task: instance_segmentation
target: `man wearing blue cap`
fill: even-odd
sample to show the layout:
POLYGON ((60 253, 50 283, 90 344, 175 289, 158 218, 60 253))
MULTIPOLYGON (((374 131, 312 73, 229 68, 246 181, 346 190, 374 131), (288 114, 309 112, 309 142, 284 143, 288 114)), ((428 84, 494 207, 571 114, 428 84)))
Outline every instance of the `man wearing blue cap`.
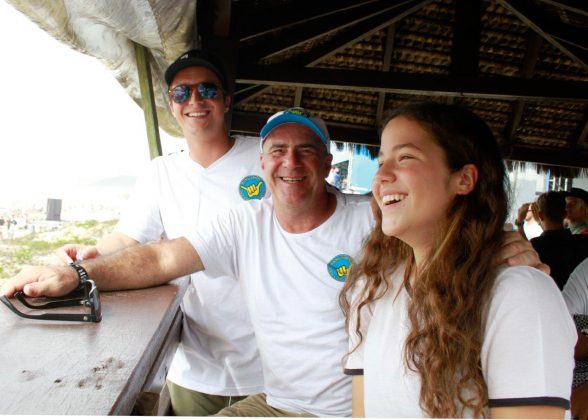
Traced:
MULTIPOLYGON (((139 179, 126 210, 112 233, 101 239, 94 248, 68 244, 57 253, 63 263, 92 258, 98 254, 106 255, 126 247, 163 238, 174 239, 188 234, 213 221, 218 213, 248 200, 257 200, 267 195, 266 186, 260 174, 258 142, 254 138, 229 137, 225 121, 225 115, 231 103, 223 64, 213 55, 201 50, 190 50, 179 57, 166 69, 165 78, 169 88, 169 103, 171 110, 185 137, 188 150, 159 157, 150 162, 147 172, 139 179)), ((201 416, 210 415, 248 395, 263 391, 263 378, 261 364, 253 330, 239 284, 234 277, 222 274, 211 276, 206 272, 194 274, 182 305, 184 316, 181 341, 170 368, 167 379, 174 414, 184 416, 201 416)))
MULTIPOLYGON (((209 225, 182 238, 127 249, 119 253, 83 263, 83 268, 102 290, 147 287, 164 283, 172 278, 204 269, 212 276, 222 273, 236 277, 241 284, 260 350, 265 382, 264 394, 253 395, 219 412, 219 416, 349 416, 351 412, 351 379, 342 372, 341 360, 347 351, 347 337, 342 313, 338 305, 338 295, 352 264, 352 259, 374 222, 369 201, 353 200, 337 191, 329 190, 325 181, 330 169, 332 157, 328 150, 329 138, 324 122, 297 108, 273 115, 261 131, 261 166, 272 195, 271 199, 252 202, 236 207, 221 215, 209 225), (131 268, 142 266, 140 274, 131 268)), ((31 296, 65 294, 78 284, 78 273, 68 267, 32 267, 24 270, 6 283, 1 293, 11 297, 19 289, 31 296)), ((532 260, 536 254, 523 252, 532 260)))

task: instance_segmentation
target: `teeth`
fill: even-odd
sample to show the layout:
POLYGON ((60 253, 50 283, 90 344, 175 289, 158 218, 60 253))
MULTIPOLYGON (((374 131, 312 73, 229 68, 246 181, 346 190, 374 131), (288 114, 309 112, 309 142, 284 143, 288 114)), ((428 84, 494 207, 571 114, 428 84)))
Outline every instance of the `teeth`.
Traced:
POLYGON ((202 117, 206 115, 208 113, 204 112, 193 112, 186 114, 190 117, 202 117))
POLYGON ((385 204, 389 204, 402 201, 408 195, 400 194, 393 194, 391 195, 387 195, 382 197, 382 202, 385 204))
POLYGON ((298 178, 282 177, 282 180, 286 182, 292 183, 297 182, 299 182, 303 180, 303 178, 298 178))

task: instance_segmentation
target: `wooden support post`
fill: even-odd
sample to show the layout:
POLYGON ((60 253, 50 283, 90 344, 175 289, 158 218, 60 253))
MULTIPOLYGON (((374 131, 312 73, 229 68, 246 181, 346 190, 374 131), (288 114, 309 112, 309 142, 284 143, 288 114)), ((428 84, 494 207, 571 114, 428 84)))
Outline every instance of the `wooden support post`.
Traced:
POLYGON ((134 43, 135 53, 142 100, 142 106, 144 113, 150 155, 151 159, 162 155, 162 151, 158 127, 158 123, 152 82, 151 73, 147 52, 147 48, 137 43, 134 43))

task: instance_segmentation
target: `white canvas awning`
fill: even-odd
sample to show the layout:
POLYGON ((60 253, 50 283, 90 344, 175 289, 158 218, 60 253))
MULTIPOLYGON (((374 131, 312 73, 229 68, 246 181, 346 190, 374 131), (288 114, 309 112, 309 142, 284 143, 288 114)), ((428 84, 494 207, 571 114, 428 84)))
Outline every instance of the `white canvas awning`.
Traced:
POLYGON ((52 36, 82 53, 95 57, 111 70, 113 75, 137 104, 141 105, 141 95, 135 53, 134 42, 147 48, 150 57, 154 96, 159 125, 171 135, 181 136, 181 132, 168 108, 166 91, 167 87, 163 78, 163 74, 167 66, 184 51, 196 45, 194 25, 197 1, 191 0, 98 0, 6 0, 52 36))

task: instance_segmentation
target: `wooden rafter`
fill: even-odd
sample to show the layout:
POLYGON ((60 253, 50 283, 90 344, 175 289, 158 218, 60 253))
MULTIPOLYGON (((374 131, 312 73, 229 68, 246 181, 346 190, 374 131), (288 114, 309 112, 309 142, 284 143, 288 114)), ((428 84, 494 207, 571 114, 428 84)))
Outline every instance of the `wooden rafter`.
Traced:
POLYGON ((272 5, 258 6, 250 4, 255 1, 242 0, 237 2, 244 24, 240 30, 239 42, 250 41, 278 31, 291 28, 297 25, 306 23, 311 19, 327 16, 331 15, 337 11, 345 10, 367 4, 382 1, 380 0, 338 0, 336 9, 329 2, 312 0, 298 0, 294 2, 277 4, 272 5))
MULTIPOLYGON (((396 27, 395 25, 391 25, 386 32, 386 37, 384 49, 384 53, 382 71, 389 72, 391 64, 391 60, 394 46, 394 38, 396 27)), ((385 103, 385 92, 380 92, 378 95, 378 101, 376 113, 376 120, 378 124, 382 121, 383 114, 385 103)))
MULTIPOLYGON (((542 39, 537 33, 532 30, 529 30, 527 41, 527 47, 521 68, 520 76, 526 79, 530 79, 533 74, 538 57, 542 39)), ((506 127, 504 136, 507 142, 511 144, 514 140, 515 135, 520 125, 524 109, 524 102, 518 99, 513 105, 513 111, 510 119, 506 127)))
MULTIPOLYGON (((347 48, 360 40, 369 36, 376 32, 401 20, 432 2, 432 0, 411 0, 396 8, 363 21, 355 25, 351 28, 336 35, 327 43, 311 50, 308 53, 302 54, 288 61, 289 65, 295 67, 312 67, 329 57, 347 48)), ((256 86, 254 89, 248 88, 242 91, 236 92, 234 100, 236 104, 249 100, 262 93, 267 89, 267 86, 256 86)))
POLYGON ((286 65, 241 65, 238 71, 237 78, 238 83, 301 86, 305 87, 391 93, 439 96, 457 96, 509 100, 526 100, 530 101, 561 100, 576 102, 588 102, 588 83, 552 80, 529 80, 521 78, 507 77, 480 78, 465 76, 450 76, 398 73, 386 73, 378 71, 359 70, 353 71, 313 68, 292 68, 286 65))
POLYGON ((571 28, 554 19, 532 1, 530 0, 499 0, 497 1, 531 28, 540 34, 544 39, 584 68, 588 70, 588 29, 584 28, 571 28))
POLYGON ((310 41, 315 40, 335 32, 348 28, 361 22, 389 11, 399 8, 403 8, 405 2, 373 2, 375 3, 361 4, 355 8, 338 11, 331 15, 317 18, 310 24, 298 28, 294 31, 290 31, 288 36, 270 36, 265 38, 262 42, 250 44, 244 44, 240 49, 240 61, 256 62, 262 59, 270 57, 301 45, 310 41))
POLYGON ((456 0, 455 11, 455 18, 453 32, 450 71, 452 75, 477 75, 479 72, 479 57, 481 30, 481 22, 482 0, 456 0))
POLYGON ((568 11, 584 16, 588 17, 588 3, 584 0, 539 0, 540 2, 558 7, 564 10, 568 11))

